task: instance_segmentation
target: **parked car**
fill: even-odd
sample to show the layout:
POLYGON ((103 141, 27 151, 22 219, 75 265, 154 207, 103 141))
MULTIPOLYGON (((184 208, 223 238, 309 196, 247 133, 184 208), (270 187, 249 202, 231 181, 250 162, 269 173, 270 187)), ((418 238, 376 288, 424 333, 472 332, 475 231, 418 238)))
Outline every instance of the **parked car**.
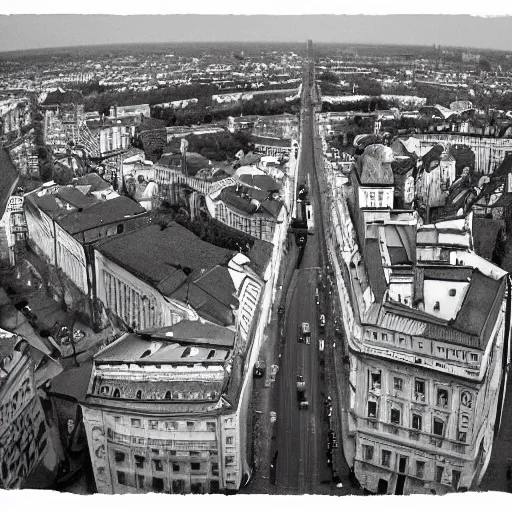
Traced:
POLYGON ((325 344, 323 339, 319 339, 319 351, 323 352, 324 350, 324 346, 325 344))

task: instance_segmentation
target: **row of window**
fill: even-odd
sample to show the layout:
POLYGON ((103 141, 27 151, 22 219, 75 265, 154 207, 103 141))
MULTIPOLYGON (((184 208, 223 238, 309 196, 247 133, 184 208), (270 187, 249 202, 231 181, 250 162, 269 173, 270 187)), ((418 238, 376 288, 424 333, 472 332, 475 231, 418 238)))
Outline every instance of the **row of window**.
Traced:
MULTIPOLYGON (((437 436, 446 436, 446 430, 447 420, 438 416, 433 415, 432 419, 431 432, 432 433, 437 436)), ((403 411, 397 404, 390 404, 388 422, 398 426, 402 426, 403 420, 403 411)), ((422 432, 425 426, 424 415, 418 412, 413 412, 411 415, 410 428, 422 432)), ((374 401, 368 401, 368 418, 377 418, 377 403, 374 401)), ((457 436, 457 440, 461 442, 467 442, 467 432, 463 431, 458 431, 457 436)), ((466 421, 469 423, 469 416, 466 421)))
MULTIPOLYGON (((441 358, 462 360, 463 361, 467 361, 471 363, 477 363, 479 359, 479 354, 459 349, 452 349, 437 345, 437 356, 441 358)), ((407 338, 403 335, 395 335, 390 333, 380 332, 369 330, 365 330, 364 335, 366 340, 371 341, 393 342, 399 346, 407 347, 407 338)), ((424 346, 424 341, 417 341, 416 349, 423 350, 424 346)), ((399 302, 400 300, 400 294, 399 296, 399 302)))
MULTIPOLYGON (((117 471, 117 484, 135 487, 146 490, 146 488, 150 486, 153 492, 164 492, 165 486, 165 478, 154 477, 150 480, 143 475, 137 474, 135 480, 129 477, 132 476, 122 471, 117 471)), ((177 479, 173 479, 171 482, 171 489, 172 493, 177 494, 185 493, 186 489, 185 484, 185 480, 177 479)), ((190 485, 190 491, 193 493, 200 493, 207 492, 208 482, 192 482, 190 485)), ((219 484, 218 480, 209 480, 209 492, 215 492, 219 491, 219 484)))
MULTIPOLYGON (((191 420, 185 421, 170 421, 148 420, 147 423, 147 428, 154 430, 164 430, 173 431, 180 430, 180 427, 185 428, 188 430, 200 430, 206 427, 207 431, 216 432, 216 421, 206 421, 205 425, 203 422, 196 422, 191 420)), ((146 428, 146 422, 137 418, 131 418, 130 423, 133 428, 146 428)), ((123 417, 116 416, 114 419, 116 423, 123 423, 123 417)))
MULTIPOLYGON (((139 455, 134 455, 134 462, 136 467, 140 469, 147 468, 148 463, 151 466, 151 462, 146 463, 146 457, 139 455)), ((195 462, 190 462, 190 467, 191 471, 203 471, 207 469, 207 463, 195 462)), ((164 461, 160 459, 152 459, 152 468, 157 472, 164 471, 164 461)), ((126 460, 126 453, 119 451, 115 451, 114 455, 116 464, 123 464, 126 460)), ((178 473, 185 468, 185 463, 172 462, 171 464, 173 473, 178 473)), ((219 466, 217 462, 211 462, 211 470, 214 475, 218 475, 219 470, 219 466)))
MULTIPOLYGON (((371 462, 382 466, 389 469, 394 469, 392 466, 392 452, 388 450, 381 450, 380 461, 376 459, 374 446, 362 444, 362 453, 363 459, 367 462, 371 462)), ((425 479, 426 471, 426 462, 421 460, 416 460, 415 462, 414 471, 408 470, 407 465, 408 457, 402 456, 397 456, 399 473, 407 473, 419 479, 425 479)), ((445 470, 445 466, 437 465, 435 467, 435 480, 438 484, 442 482, 445 470)), ((458 470, 452 470, 452 485, 454 489, 457 489, 460 480, 461 472, 458 470)))
MULTIPOLYGON (((428 403, 427 381, 423 379, 415 378, 412 399, 417 402, 428 403)), ((450 408, 450 389, 436 385, 435 390, 435 400, 434 405, 441 408, 450 408)), ((381 371, 369 371, 369 387, 370 391, 377 392, 381 390, 382 378, 381 371)), ((472 408, 473 397, 471 393, 464 390, 461 394, 461 402, 465 407, 472 408)), ((393 390, 401 392, 404 391, 404 378, 393 376, 393 390)))

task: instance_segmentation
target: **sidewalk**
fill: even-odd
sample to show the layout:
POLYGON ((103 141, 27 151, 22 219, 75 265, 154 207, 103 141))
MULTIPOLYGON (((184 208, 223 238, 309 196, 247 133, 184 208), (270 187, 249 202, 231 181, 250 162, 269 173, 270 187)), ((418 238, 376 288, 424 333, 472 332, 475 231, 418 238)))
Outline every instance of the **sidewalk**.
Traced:
MULTIPOLYGON (((61 302, 54 299, 47 283, 40 276, 44 275, 46 263, 31 251, 27 251, 25 259, 39 276, 42 282, 40 288, 27 297, 28 305, 37 318, 34 323, 39 331, 45 330, 54 335, 56 325, 62 326, 69 323, 74 311, 64 310, 61 302)), ((116 338, 119 334, 116 329, 110 326, 99 332, 94 332, 92 328, 79 320, 75 320, 73 330, 81 330, 86 334, 75 343, 78 364, 90 360, 97 351, 106 343, 116 338)), ((71 344, 61 344, 59 340, 55 340, 60 347, 61 353, 61 363, 65 369, 74 365, 73 348, 71 344)))
POLYGON ((297 248, 292 241, 292 245, 284 256, 277 281, 278 285, 271 320, 264 332, 264 339, 260 352, 260 360, 266 363, 266 374, 265 379, 255 380, 252 405, 254 424, 254 440, 253 444, 254 462, 254 475, 246 490, 251 493, 268 493, 271 487, 270 476, 271 454, 274 426, 270 419, 270 413, 275 410, 276 400, 273 383, 268 382, 272 364, 279 364, 279 358, 281 346, 281 335, 280 330, 285 318, 279 321, 277 310, 280 306, 286 306, 290 298, 289 290, 294 274, 297 255, 297 248))

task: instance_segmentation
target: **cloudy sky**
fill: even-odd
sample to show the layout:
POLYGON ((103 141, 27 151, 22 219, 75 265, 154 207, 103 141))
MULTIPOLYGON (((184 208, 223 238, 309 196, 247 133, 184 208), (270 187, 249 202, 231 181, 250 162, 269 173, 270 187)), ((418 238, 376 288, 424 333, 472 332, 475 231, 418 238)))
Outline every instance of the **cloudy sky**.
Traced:
MULTIPOLYGON (((256 2, 257 13, 271 12, 281 15, 142 15, 18 14, 0 16, 0 51, 95 44, 206 41, 303 41, 310 38, 317 42, 372 43, 460 46, 512 50, 512 16, 493 17, 439 14, 371 15, 386 13, 383 3, 365 4, 367 15, 289 15, 298 11, 287 6, 297 6, 297 2, 280 3, 280 11, 270 8, 267 0, 256 2)), ((0 13, 79 12, 118 12, 114 9, 106 11, 99 6, 112 4, 89 1, 80 5, 65 3, 52 10, 47 3, 29 5, 22 0, 8 2, 10 11, 2 7, 0 13)), ((216 4, 205 4, 207 9, 192 9, 189 3, 181 3, 181 12, 201 12, 240 12, 239 8, 227 6, 221 3, 222 9, 216 4)), ((308 12, 340 12, 324 1, 308 12)), ((138 2, 138 12, 169 12, 150 9, 151 1, 138 2)), ((450 2, 450 13, 464 12, 474 13, 466 7, 472 3, 464 2, 465 9, 450 2)), ((448 12, 435 6, 437 0, 428 3, 431 13, 448 12)), ((486 7, 487 3, 479 2, 479 15, 486 7)), ((500 14, 489 7, 485 14, 500 14)), ((394 12, 400 12, 393 1, 394 12)), ((403 6, 404 12, 411 12, 403 6)))

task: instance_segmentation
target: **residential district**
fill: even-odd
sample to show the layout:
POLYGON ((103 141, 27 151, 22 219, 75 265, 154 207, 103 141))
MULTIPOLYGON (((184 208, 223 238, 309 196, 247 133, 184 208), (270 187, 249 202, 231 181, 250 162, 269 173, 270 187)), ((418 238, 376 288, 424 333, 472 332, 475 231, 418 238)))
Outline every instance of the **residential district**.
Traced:
POLYGON ((485 490, 512 491, 510 360, 512 241, 512 54, 452 48, 315 45, 310 41, 303 45, 171 45, 101 47, 0 54, 0 489, 53 489, 82 494, 149 493, 437 494, 485 490))

